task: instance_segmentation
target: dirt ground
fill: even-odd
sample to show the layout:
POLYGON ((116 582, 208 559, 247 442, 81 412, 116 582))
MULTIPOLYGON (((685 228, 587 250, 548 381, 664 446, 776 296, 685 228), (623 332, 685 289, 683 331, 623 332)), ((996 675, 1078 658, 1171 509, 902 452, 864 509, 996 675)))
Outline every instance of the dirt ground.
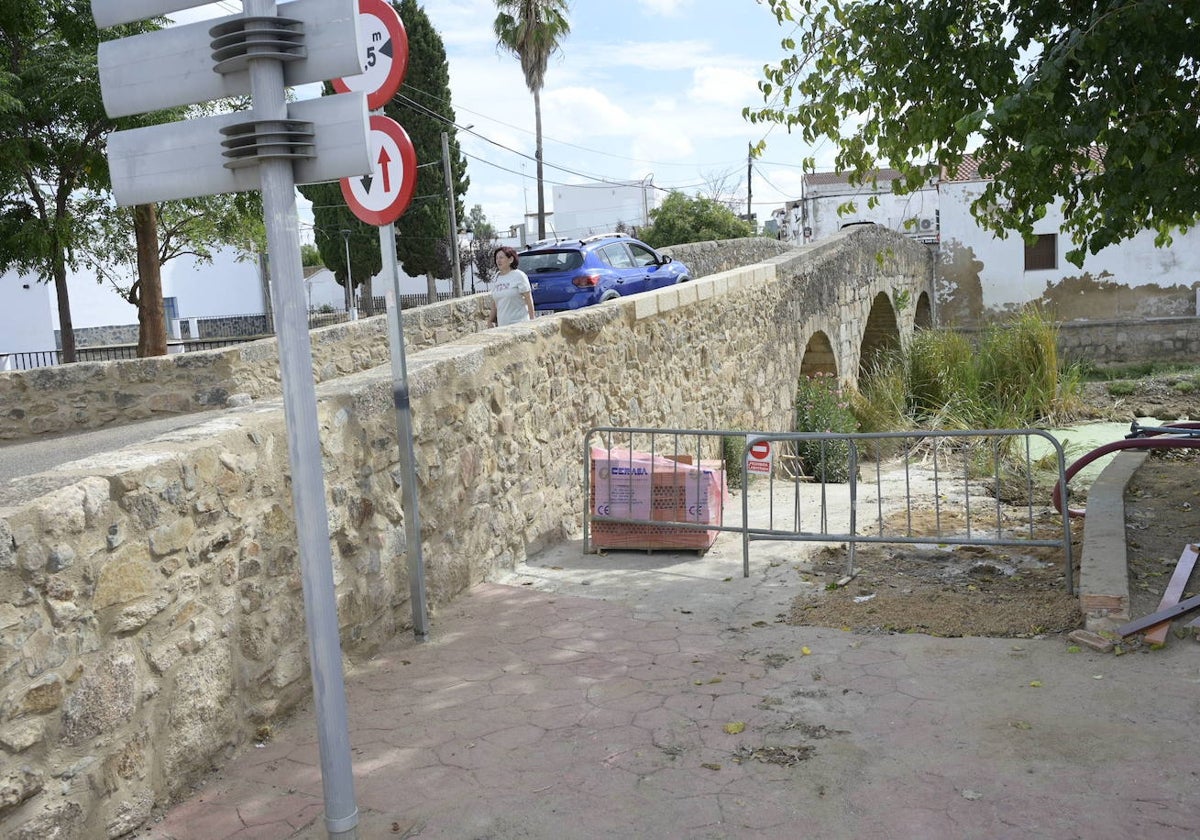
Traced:
MULTIPOLYGON (((1024 637, 1068 631, 1084 625, 1076 597, 1067 592, 1061 553, 1058 549, 956 546, 927 549, 918 546, 860 545, 855 556, 856 578, 838 587, 847 567, 845 547, 824 548, 811 565, 820 594, 795 598, 788 619, 789 623, 849 628, 864 633, 916 632, 944 636, 1024 637)), ((1164 589, 1186 544, 1200 541, 1200 449, 1182 449, 1152 454, 1128 485, 1126 499, 1131 615, 1136 617, 1156 612, 1164 589)), ((1135 394, 1113 398, 1102 383, 1089 384, 1085 396, 1089 418, 1123 421, 1147 415, 1163 418, 1200 418, 1200 391, 1182 393, 1168 376, 1139 381, 1135 394)), ((1083 520, 1072 521, 1073 553, 1077 565, 1083 533, 1083 520)), ((1184 598, 1200 592, 1200 568, 1191 576, 1184 598)), ((1044 526, 1047 539, 1061 530, 1061 523, 1047 516, 1044 526)), ((1179 627, 1197 615, 1193 613, 1175 622, 1179 627)))

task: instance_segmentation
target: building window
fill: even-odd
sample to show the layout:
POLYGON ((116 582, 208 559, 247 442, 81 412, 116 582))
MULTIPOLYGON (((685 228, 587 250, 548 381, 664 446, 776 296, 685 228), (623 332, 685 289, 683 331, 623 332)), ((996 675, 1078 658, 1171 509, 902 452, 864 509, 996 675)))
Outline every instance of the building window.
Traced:
POLYGON ((1025 271, 1052 269, 1057 268, 1057 234, 1043 234, 1037 236, 1034 244, 1025 244, 1025 271))

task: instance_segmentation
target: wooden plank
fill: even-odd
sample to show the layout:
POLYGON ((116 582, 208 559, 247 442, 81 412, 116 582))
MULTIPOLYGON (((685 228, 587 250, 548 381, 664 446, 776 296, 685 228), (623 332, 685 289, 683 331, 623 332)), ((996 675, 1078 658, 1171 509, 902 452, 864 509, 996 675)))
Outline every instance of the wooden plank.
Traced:
POLYGON ((1173 606, 1161 609, 1150 615, 1132 621, 1117 628, 1115 633, 1121 637, 1125 637, 1163 621, 1167 621, 1196 609, 1200 608, 1200 595, 1186 599, 1173 606))
MULTIPOLYGON (((1195 566, 1200 549, 1196 544, 1190 544, 1185 546, 1160 602, 1159 611, 1178 604, 1195 566)), ((1165 643, 1170 626, 1170 619, 1151 626, 1144 635, 1144 640, 1147 644, 1158 645, 1165 643)))

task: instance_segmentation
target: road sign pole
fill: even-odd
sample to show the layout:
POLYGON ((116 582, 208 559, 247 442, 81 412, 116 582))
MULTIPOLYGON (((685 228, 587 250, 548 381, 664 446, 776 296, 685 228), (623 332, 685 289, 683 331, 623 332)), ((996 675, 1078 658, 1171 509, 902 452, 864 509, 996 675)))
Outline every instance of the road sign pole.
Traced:
POLYGON ((428 635, 425 581, 417 492, 410 403, 402 320, 399 267, 396 253, 394 224, 390 223, 379 228, 382 262, 385 269, 390 266, 392 277, 392 287, 387 299, 390 352, 392 362, 393 394, 397 415, 398 434, 400 447, 402 503, 405 525, 411 605, 414 634, 420 641, 428 635))
MULTIPOLYGON (((285 420, 292 473, 292 492, 299 548, 324 797, 326 827, 330 840, 357 840, 358 813, 355 802, 345 694, 323 472, 310 341, 303 288, 294 177, 290 160, 266 159, 259 163, 263 204, 283 387, 285 420)), ((255 118, 263 120, 288 120, 282 64, 278 59, 253 59, 248 63, 255 118)), ((246 17, 276 16, 275 0, 244 0, 246 17)))

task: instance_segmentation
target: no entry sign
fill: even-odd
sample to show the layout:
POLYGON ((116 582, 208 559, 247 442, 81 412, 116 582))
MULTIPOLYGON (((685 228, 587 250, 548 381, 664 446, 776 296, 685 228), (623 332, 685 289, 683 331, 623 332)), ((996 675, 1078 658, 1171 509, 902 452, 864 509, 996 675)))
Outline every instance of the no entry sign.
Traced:
POLYGON ((746 469, 748 473, 769 475, 771 471, 773 452, 773 448, 770 441, 766 440, 752 441, 748 443, 746 469))

